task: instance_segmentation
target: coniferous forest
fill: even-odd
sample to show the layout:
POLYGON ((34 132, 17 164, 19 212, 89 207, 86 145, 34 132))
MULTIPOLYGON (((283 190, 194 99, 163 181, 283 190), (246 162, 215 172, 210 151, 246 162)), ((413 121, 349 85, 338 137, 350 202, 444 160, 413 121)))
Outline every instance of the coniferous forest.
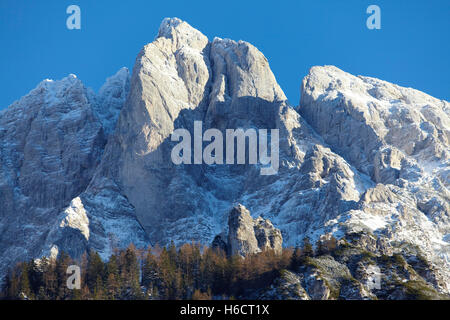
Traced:
POLYGON ((282 299, 301 299, 308 298, 300 283, 295 279, 297 275, 304 280, 314 299, 323 299, 319 296, 314 296, 316 287, 305 281, 312 275, 319 277, 319 282, 328 294, 324 299, 345 299, 349 297, 361 298, 358 294, 364 280, 358 272, 359 268, 365 264, 376 265, 386 275, 380 287, 376 289, 378 296, 373 298, 387 299, 401 295, 402 299, 448 299, 448 295, 442 295, 424 281, 421 275, 426 276, 431 268, 420 255, 407 256, 399 254, 377 256, 363 248, 358 247, 359 239, 356 234, 352 242, 342 241, 338 242, 334 237, 318 241, 314 247, 306 237, 301 248, 283 248, 281 252, 267 250, 244 257, 237 255, 228 255, 221 248, 203 246, 195 243, 185 244, 177 248, 173 243, 166 247, 157 246, 138 250, 133 244, 125 249, 115 249, 107 262, 102 260, 99 254, 93 250, 86 252, 78 259, 73 259, 66 253, 60 252, 56 258, 42 258, 19 263, 12 268, 4 280, 0 292, 0 300, 161 300, 282 299), (71 275, 69 266, 78 266, 80 273, 79 289, 68 286, 71 275), (338 261, 350 261, 353 266, 352 273, 346 271, 338 261), (407 273, 412 277, 407 281, 400 281, 400 276, 407 273), (353 278, 353 274, 361 280, 353 278))
POLYGON ((0 294, 0 299, 59 300, 80 300, 93 299, 97 300, 140 299, 199 299, 232 299, 241 297, 245 294, 267 286, 277 277, 282 269, 295 268, 304 255, 308 255, 308 246, 301 250, 286 248, 278 255, 271 251, 266 251, 243 258, 239 256, 228 256, 220 249, 201 246, 197 244, 186 244, 178 248, 172 243, 169 247, 155 247, 144 250, 137 249, 132 245, 123 250, 116 249, 107 262, 102 261, 99 254, 94 251, 87 252, 79 260, 74 260, 64 252, 60 252, 56 259, 43 258, 17 264, 9 273, 0 294), (81 289, 69 289, 66 284, 68 276, 67 269, 71 265, 78 265, 81 270, 81 289))

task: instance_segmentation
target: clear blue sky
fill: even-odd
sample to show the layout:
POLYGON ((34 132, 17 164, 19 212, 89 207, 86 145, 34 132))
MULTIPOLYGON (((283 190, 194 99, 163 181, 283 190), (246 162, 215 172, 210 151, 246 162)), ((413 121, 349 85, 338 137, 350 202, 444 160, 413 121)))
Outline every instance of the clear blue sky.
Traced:
POLYGON ((70 73, 76 74, 86 85, 97 91, 106 78, 123 66, 132 68, 135 58, 141 47, 155 38, 161 20, 165 17, 179 17, 204 33, 211 39, 215 36, 248 41, 257 47, 265 54, 278 81, 292 104, 297 105, 299 101, 299 87, 302 79, 313 65, 333 64, 350 73, 371 76, 424 91, 441 99, 450 100, 450 36, 450 0, 369 0, 354 0, 266 1, 226 0, 222 1, 152 0, 105 1, 101 0, 0 0, 0 89, 0 109, 6 107, 35 87, 44 78, 59 79, 70 73), (66 25, 66 9, 71 3, 81 7, 82 30, 67 30, 66 25), (371 3, 381 7, 382 30, 368 30, 366 26, 366 9, 371 3))

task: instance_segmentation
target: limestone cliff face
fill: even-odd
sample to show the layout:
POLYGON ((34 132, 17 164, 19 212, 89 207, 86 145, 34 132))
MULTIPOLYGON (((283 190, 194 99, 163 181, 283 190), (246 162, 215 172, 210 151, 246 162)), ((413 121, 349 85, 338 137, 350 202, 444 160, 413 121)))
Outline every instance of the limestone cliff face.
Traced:
POLYGON ((274 228, 271 222, 260 217, 256 219, 252 218, 249 211, 242 205, 238 204, 230 211, 228 219, 228 227, 227 248, 230 255, 236 255, 245 256, 267 250, 272 250, 276 253, 281 253, 282 249, 282 236, 280 230, 274 228))
MULTIPOLYGON (((78 204, 72 200, 85 190, 89 184, 101 159, 109 130, 101 115, 106 115, 108 121, 116 123, 120 101, 124 101, 127 94, 128 71, 125 68, 109 79, 98 95, 86 87, 73 74, 59 81, 45 80, 27 95, 0 113, 0 270, 3 274, 5 269, 16 261, 27 260, 46 252, 46 239, 53 225, 69 226, 75 215, 80 215, 80 222, 85 219, 79 211, 72 212, 64 223, 58 215, 66 206, 78 204), (115 100, 115 105, 110 108, 111 104, 104 101, 115 100)), ((64 241, 70 246, 72 237, 67 234, 64 241)), ((85 235, 89 224, 84 227, 79 226, 85 235)))
POLYGON ((60 81, 45 80, 35 89, 0 114, 0 251, 1 269, 3 273, 7 266, 18 260, 25 260, 39 253, 45 233, 58 210, 69 204, 71 200, 86 188, 100 159, 106 140, 100 123, 96 119, 92 106, 93 98, 75 76, 71 75, 60 81))
POLYGON ((318 227, 336 211, 345 211, 359 199, 360 194, 371 182, 360 175, 340 157, 323 145, 320 138, 288 103, 274 76, 264 55, 247 42, 216 38, 212 41, 186 23, 175 18, 163 20, 156 40, 145 46, 137 58, 131 81, 129 97, 120 115, 114 135, 109 140, 100 166, 91 185, 101 187, 103 181, 111 181, 134 208, 136 215, 152 242, 167 243, 171 241, 178 243, 189 241, 211 241, 226 224, 228 213, 233 204, 239 202, 251 209, 252 214, 270 219, 279 226, 284 226, 283 235, 289 246, 301 241, 302 235, 318 227), (259 165, 173 165, 170 152, 175 144, 169 137, 175 128, 187 128, 193 137, 193 125, 196 120, 203 121, 203 130, 216 127, 225 135, 225 129, 278 129, 280 137, 280 168, 277 175, 261 176, 259 165), (317 216, 310 215, 314 211, 317 216))
POLYGON ((448 175, 450 124, 449 114, 450 104, 446 101, 437 99, 414 89, 401 87, 384 81, 368 77, 351 75, 333 66, 313 67, 302 83, 302 99, 299 109, 300 113, 314 128, 332 148, 344 156, 361 171, 371 176, 376 183, 392 183, 398 178, 415 181, 424 175, 433 173, 448 186, 448 175))
POLYGON ((354 210, 349 211, 351 218, 347 221, 354 230, 372 229, 380 238, 388 239, 392 243, 408 243, 418 245, 435 265, 445 266, 442 271, 444 275, 442 283, 448 290, 449 276, 447 271, 450 254, 449 233, 450 223, 449 163, 450 105, 447 101, 439 100, 419 91, 409 88, 405 88, 373 78, 351 75, 333 66, 313 67, 302 83, 302 100, 299 107, 299 112, 323 138, 333 151, 342 155, 361 172, 367 174, 377 185, 365 191, 354 210))
POLYGON ((231 255, 240 255, 245 256, 251 254, 256 253, 261 251, 258 245, 258 242, 256 238, 254 228, 255 226, 254 221, 249 212, 244 206, 239 205, 234 208, 230 212, 228 225, 229 229, 228 236, 228 243, 231 255))

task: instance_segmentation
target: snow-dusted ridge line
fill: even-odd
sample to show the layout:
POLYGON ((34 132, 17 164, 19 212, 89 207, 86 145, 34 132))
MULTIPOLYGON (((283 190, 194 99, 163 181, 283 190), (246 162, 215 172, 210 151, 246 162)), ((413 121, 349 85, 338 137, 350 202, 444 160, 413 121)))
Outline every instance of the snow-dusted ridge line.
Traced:
MULTIPOLYGON (((16 261, 23 261, 40 255, 45 243, 44 235, 55 225, 64 224, 64 220, 57 220, 58 213, 70 204, 87 187, 102 156, 107 137, 112 132, 119 112, 126 98, 129 88, 129 77, 127 68, 122 68, 117 74, 109 78, 97 94, 87 87, 74 75, 70 75, 60 80, 45 80, 40 82, 36 88, 0 113, 0 204, 0 227, 1 231, 0 240, 0 272, 3 278, 6 269, 16 261)), ((90 228, 84 226, 80 231, 85 234, 90 233, 90 228)))

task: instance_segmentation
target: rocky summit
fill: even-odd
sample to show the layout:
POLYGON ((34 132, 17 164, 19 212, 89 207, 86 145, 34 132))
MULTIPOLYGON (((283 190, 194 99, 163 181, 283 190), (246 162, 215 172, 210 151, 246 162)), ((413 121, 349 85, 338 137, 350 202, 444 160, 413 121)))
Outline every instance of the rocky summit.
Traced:
POLYGON ((211 246, 219 248, 230 255, 238 255, 244 257, 261 252, 265 250, 273 250, 276 254, 280 254, 282 250, 282 235, 280 230, 276 229, 268 219, 264 219, 260 217, 253 219, 248 210, 242 205, 238 204, 230 211, 228 219, 228 235, 219 234, 214 239, 211 246))
POLYGON ((217 38, 211 40, 187 23, 176 18, 162 20, 157 37, 138 53, 131 77, 125 68, 109 79, 97 94, 87 88, 73 74, 59 81, 45 80, 28 94, 0 113, 0 272, 2 276, 15 262, 43 256, 55 256, 62 250, 75 257, 93 248, 106 260, 115 247, 125 247, 132 243, 139 247, 157 244, 197 242, 221 247, 231 254, 246 255, 266 250, 281 251, 281 247, 301 247, 307 237, 314 245, 326 239, 337 239, 341 254, 310 258, 298 273, 287 272, 256 298, 285 298, 324 299, 337 298, 336 287, 347 298, 404 298, 404 291, 395 289, 403 282, 414 281, 439 295, 450 294, 450 211, 449 174, 450 104, 421 92, 369 77, 351 75, 333 66, 313 66, 301 84, 300 106, 291 106, 276 80, 264 55, 248 42, 217 38), (197 164, 173 164, 170 153, 176 143, 170 138, 175 129, 184 128, 193 135, 195 121, 202 121, 204 130, 217 129, 225 135, 226 129, 279 129, 279 170, 275 175, 260 175, 260 164, 219 165, 197 164), (374 272, 393 288, 389 291, 373 291, 368 283, 374 272), (386 267, 397 256, 397 270, 386 267))

